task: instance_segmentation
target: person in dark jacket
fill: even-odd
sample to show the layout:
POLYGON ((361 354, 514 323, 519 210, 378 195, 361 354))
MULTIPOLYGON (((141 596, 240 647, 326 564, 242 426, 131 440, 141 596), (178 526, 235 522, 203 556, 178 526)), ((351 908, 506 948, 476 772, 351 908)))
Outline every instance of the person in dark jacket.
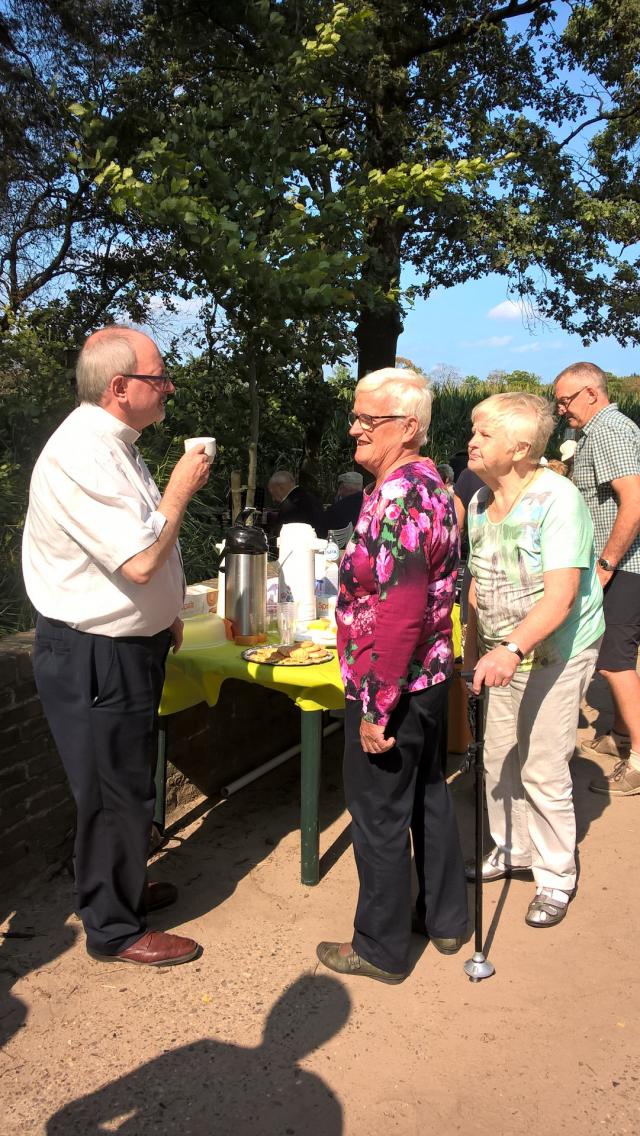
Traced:
POLYGON ((307 491, 298 486, 292 473, 287 470, 277 470, 272 476, 268 484, 268 491, 278 507, 278 511, 273 521, 271 536, 278 536, 283 525, 289 523, 302 523, 311 525, 318 537, 326 537, 328 530, 321 503, 307 491))
POLYGON ((325 511, 325 519, 328 530, 342 529, 351 523, 355 527, 362 506, 363 496, 363 475, 352 470, 338 475, 338 488, 334 502, 325 511))

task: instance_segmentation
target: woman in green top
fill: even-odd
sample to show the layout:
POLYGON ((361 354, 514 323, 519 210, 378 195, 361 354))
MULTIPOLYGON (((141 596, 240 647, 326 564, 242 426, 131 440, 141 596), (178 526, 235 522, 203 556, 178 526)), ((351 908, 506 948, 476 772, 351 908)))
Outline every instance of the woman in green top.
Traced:
POLYGON ((576 831, 569 761, 574 752, 580 703, 593 673, 604 625, 602 614, 602 591, 596 574, 591 517, 580 494, 567 479, 539 464, 554 423, 548 402, 528 393, 504 393, 486 399, 473 410, 468 466, 486 483, 471 501, 468 514, 471 584, 464 668, 474 670, 473 689, 488 688, 485 740, 486 787, 490 829, 496 846, 483 863, 483 879, 491 880, 531 870, 538 888, 525 917, 529 925, 548 928, 563 919, 576 885, 576 831))

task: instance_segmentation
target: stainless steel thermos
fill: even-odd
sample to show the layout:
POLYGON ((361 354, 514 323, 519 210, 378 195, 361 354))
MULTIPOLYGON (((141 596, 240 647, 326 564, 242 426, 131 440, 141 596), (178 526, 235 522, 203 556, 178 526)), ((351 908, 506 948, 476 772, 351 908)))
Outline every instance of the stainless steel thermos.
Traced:
POLYGON ((266 607, 267 555, 268 547, 266 534, 262 529, 241 523, 252 510, 244 510, 241 516, 241 522, 229 529, 225 536, 224 557, 225 599, 225 618, 232 622, 234 636, 251 636, 266 633, 266 607))

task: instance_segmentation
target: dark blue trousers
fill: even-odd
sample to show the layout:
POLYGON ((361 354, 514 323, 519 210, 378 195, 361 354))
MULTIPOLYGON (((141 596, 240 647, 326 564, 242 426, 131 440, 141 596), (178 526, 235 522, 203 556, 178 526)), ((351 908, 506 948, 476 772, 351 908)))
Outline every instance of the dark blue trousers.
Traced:
POLYGON ((103 954, 115 954, 133 944, 146 930, 144 898, 149 841, 155 801, 154 771, 157 712, 164 679, 164 668, 171 638, 168 630, 151 637, 114 638, 75 631, 66 625, 38 616, 33 664, 38 692, 77 806, 77 827, 75 845, 75 881, 77 909, 86 931, 87 945, 103 954))
POLYGON ((347 700, 345 718, 345 749, 343 769, 346 803, 352 817, 352 837, 360 888, 354 924, 353 947, 361 957, 389 972, 400 973, 408 970, 411 927, 411 831, 418 882, 417 912, 424 920, 427 933, 435 937, 454 937, 466 934, 468 914, 464 864, 451 796, 443 776, 441 750, 449 685, 448 681, 419 692, 403 694, 393 712, 385 734, 396 737, 396 745, 384 755, 367 754, 360 747, 361 701, 347 700))

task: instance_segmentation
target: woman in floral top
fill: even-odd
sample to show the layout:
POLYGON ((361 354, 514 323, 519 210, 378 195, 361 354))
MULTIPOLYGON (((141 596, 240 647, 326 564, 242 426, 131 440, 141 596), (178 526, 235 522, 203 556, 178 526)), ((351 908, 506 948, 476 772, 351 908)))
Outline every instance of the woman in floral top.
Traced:
POLYGON ((458 534, 453 503, 430 459, 419 456, 431 418, 431 393, 426 378, 412 371, 387 368, 369 375, 357 385, 350 432, 356 443, 355 460, 376 479, 365 490, 361 513, 341 565, 337 613, 339 654, 346 695, 344 779, 360 886, 352 943, 319 943, 317 955, 329 969, 395 983, 407 976, 411 928, 411 861, 409 835, 411 829, 419 888, 412 928, 427 935, 442 953, 454 953, 463 943, 467 921, 466 885, 455 817, 441 767, 448 688, 453 665, 451 613, 458 562, 458 534))

